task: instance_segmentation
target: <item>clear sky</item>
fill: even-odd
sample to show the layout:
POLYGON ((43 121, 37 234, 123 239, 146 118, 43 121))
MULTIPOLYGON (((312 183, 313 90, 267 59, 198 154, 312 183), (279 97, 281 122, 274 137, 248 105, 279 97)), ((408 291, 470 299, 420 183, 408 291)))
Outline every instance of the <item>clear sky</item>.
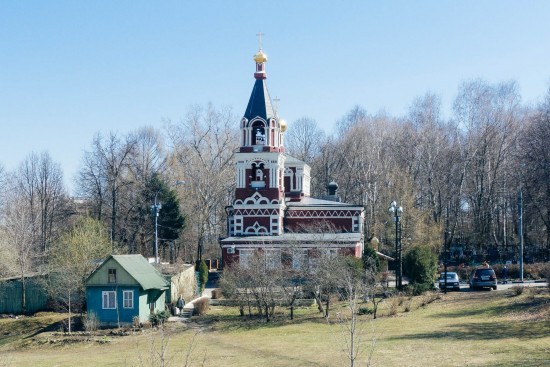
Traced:
POLYGON ((231 106, 238 119, 244 111, 253 85, 254 62, 251 57, 258 49, 257 32, 264 32, 263 48, 269 59, 266 67, 270 94, 279 98, 279 115, 290 123, 303 115, 313 118, 329 133, 337 120, 358 103, 373 114, 382 109, 395 116, 405 115, 412 101, 428 91, 441 94, 447 115, 460 83, 476 78, 494 82, 517 80, 524 102, 537 103, 550 85, 550 1, 473 1, 303 1, 289 0, 267 1, 182 1, 96 0, 92 1, 0 0, 0 163, 8 170, 14 169, 32 152, 48 151, 54 160, 60 163, 70 189, 84 150, 88 149, 95 133, 112 131, 123 134, 146 125, 162 127, 162 119, 180 120, 191 104, 231 106))

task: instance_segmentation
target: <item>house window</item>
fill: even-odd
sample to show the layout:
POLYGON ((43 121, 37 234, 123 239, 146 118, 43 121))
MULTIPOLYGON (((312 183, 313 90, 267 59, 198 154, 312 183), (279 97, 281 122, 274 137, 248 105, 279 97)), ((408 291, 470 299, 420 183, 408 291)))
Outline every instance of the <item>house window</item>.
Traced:
POLYGON ((307 265, 307 261, 306 263, 307 257, 307 250, 301 249, 295 249, 293 253, 292 264, 292 268, 296 270, 300 270, 306 267, 307 265))
POLYGON ((281 264, 281 251, 276 249, 272 250, 265 250, 266 269, 273 270, 279 268, 281 264))
POLYGON ((338 254, 337 249, 325 249, 324 254, 327 259, 332 259, 336 258, 338 254))
POLYGON ((129 291, 123 291, 123 308, 128 309, 132 309, 134 308, 133 303, 133 291, 131 290, 129 291))
POLYGON ((239 262, 241 267, 246 268, 250 266, 251 264, 253 254, 253 250, 245 250, 241 249, 240 251, 239 249, 239 262))
POLYGON ((116 309, 116 292, 114 291, 103 291, 102 294, 103 305, 102 309, 116 309))
POLYGON ((115 283, 117 282, 116 275, 116 269, 108 269, 108 283, 115 283))

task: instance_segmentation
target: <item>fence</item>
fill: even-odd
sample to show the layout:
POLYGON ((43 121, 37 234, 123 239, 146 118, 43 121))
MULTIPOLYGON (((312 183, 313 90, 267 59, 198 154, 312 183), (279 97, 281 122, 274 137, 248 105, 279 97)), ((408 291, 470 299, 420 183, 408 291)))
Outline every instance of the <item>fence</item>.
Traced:
MULTIPOLYGON (((20 279, 11 279, 0 281, 0 314, 19 314, 23 313, 22 304, 22 285, 20 279)), ((47 308, 48 296, 44 288, 36 278, 28 278, 26 281, 26 289, 25 293, 26 299, 26 313, 34 313, 38 311, 44 310, 47 308)))

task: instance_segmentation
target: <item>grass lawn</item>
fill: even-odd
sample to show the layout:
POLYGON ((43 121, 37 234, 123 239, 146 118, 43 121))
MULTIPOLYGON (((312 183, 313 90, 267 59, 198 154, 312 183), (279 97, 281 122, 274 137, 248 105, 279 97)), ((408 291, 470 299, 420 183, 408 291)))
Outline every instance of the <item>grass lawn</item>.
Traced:
MULTIPOLYGON (((212 307, 208 315, 196 318, 191 322, 170 324, 164 337, 158 332, 145 331, 125 336, 105 336, 92 338, 88 341, 72 341, 58 342, 60 337, 48 332, 37 334, 37 326, 46 327, 48 322, 34 322, 34 329, 30 327, 28 333, 23 332, 20 320, 0 320, 0 366, 153 366, 150 357, 161 350, 160 345, 167 341, 170 366, 183 366, 185 357, 189 355, 193 366, 211 365, 220 366, 343 366, 350 365, 346 358, 342 327, 335 321, 328 323, 318 314, 316 308, 299 309, 293 322, 282 315, 269 324, 251 320, 241 320, 235 308, 212 307), (18 329, 17 339, 14 334, 6 335, 9 331, 18 329)), ((550 366, 550 296, 548 289, 526 290, 518 297, 511 291, 495 291, 450 293, 423 307, 421 298, 414 298, 410 312, 404 312, 406 301, 398 307, 399 311, 395 316, 389 316, 392 301, 386 301, 380 311, 383 317, 373 320, 366 316, 361 316, 362 339, 364 352, 374 345, 372 362, 377 366, 550 366)), ((55 322, 55 314, 43 314, 37 318, 55 322)), ((332 316, 345 309, 340 305, 332 308, 332 316)), ((366 354, 357 365, 365 366, 366 354)), ((30 318, 24 321, 30 325, 30 318)))

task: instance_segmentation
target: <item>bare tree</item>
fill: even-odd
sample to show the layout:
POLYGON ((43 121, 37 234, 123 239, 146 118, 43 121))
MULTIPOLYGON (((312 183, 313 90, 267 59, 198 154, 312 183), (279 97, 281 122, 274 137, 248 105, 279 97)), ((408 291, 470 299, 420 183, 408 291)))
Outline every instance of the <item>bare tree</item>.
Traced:
POLYGON ((12 259, 15 265, 14 269, 22 284, 21 299, 21 309, 24 314, 27 308, 26 295, 26 277, 37 270, 37 266, 39 262, 40 247, 37 243, 37 234, 35 231, 32 212, 26 201, 22 196, 14 195, 6 205, 2 220, 3 224, 0 241, 2 247, 10 257, 5 260, 12 259))
POLYGON ((93 203, 94 210, 93 214, 96 219, 103 220, 106 212, 110 214, 108 218, 110 225, 110 237, 112 242, 125 240, 125 233, 121 230, 120 223, 121 212, 126 211, 120 206, 125 203, 120 196, 124 194, 127 187, 133 183, 129 173, 130 157, 136 146, 136 142, 133 136, 129 136, 123 141, 115 133, 111 133, 105 138, 98 134, 93 139, 91 151, 85 153, 84 160, 77 183, 78 187, 78 192, 93 203))
POLYGON ((360 319, 360 309, 369 290, 373 288, 374 284, 370 282, 371 278, 367 277, 367 273, 361 267, 355 266, 349 259, 339 258, 340 262, 336 277, 338 284, 338 291, 340 298, 345 304, 345 311, 341 311, 337 313, 337 318, 340 324, 342 333, 341 334, 346 354, 350 367, 358 366, 362 356, 366 354, 366 366, 372 365, 372 359, 376 340, 376 336, 373 329, 371 337, 372 344, 367 347, 366 343, 367 329, 367 321, 360 319))
POLYGON ((314 158, 318 155, 320 147, 324 139, 324 133, 318 126, 315 120, 308 117, 303 117, 291 123, 284 136, 285 142, 285 150, 292 156, 309 164, 312 164, 314 158))
POLYGON ((470 241, 478 244, 491 243, 498 245, 493 229, 495 224, 495 208, 499 201, 499 188, 506 187, 506 182, 509 181, 507 166, 513 152, 515 137, 515 126, 521 118, 522 111, 519 104, 519 96, 516 83, 512 82, 490 85, 485 82, 478 80, 461 85, 455 105, 455 110, 457 118, 464 131, 467 146, 465 148, 468 168, 464 183, 465 195, 471 216, 469 226, 471 236, 470 241))
POLYGON ((526 223, 533 223, 529 228, 529 234, 534 238, 533 242, 537 242, 544 237, 544 251, 546 259, 550 258, 550 153, 547 146, 550 141, 550 89, 548 89, 544 100, 530 117, 525 128, 522 132, 519 140, 518 159, 515 171, 520 175, 520 183, 525 193, 526 201, 526 223))
POLYGON ((32 153, 27 157, 12 176, 10 192, 17 191, 28 207, 31 222, 34 230, 37 236, 36 240, 39 245, 39 250, 45 253, 53 240, 57 238, 67 216, 66 205, 66 193, 63 184, 63 177, 62 172, 58 164, 54 163, 48 153, 45 152, 39 155, 32 153))
POLYGON ((197 244, 197 260, 202 259, 203 250, 210 250, 215 257, 219 249, 217 245, 217 238, 226 232, 226 215, 223 208, 231 202, 235 184, 234 175, 234 153, 238 146, 238 134, 233 116, 229 110, 216 110, 211 104, 204 108, 196 105, 190 109, 184 120, 179 123, 167 122, 167 131, 172 143, 174 158, 174 164, 173 169, 176 175, 182 177, 186 183, 184 192, 188 193, 182 201, 189 220, 188 228, 197 244))

